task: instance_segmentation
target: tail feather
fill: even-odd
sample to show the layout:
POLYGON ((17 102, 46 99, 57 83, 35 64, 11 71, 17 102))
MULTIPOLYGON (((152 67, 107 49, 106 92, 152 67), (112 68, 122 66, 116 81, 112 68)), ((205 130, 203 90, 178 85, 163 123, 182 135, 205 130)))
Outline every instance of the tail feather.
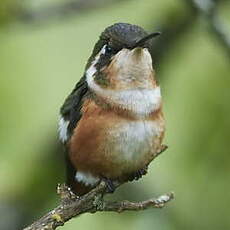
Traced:
POLYGON ((80 182, 74 181, 73 183, 69 184, 67 184, 71 189, 77 196, 81 196, 87 193, 91 190, 93 189, 93 187, 84 185, 84 184, 80 182))
POLYGON ((75 176, 77 172, 77 171, 72 164, 67 154, 66 155, 66 183, 76 195, 81 196, 89 192, 94 187, 90 186, 87 186, 84 184, 80 182, 76 181, 75 176))

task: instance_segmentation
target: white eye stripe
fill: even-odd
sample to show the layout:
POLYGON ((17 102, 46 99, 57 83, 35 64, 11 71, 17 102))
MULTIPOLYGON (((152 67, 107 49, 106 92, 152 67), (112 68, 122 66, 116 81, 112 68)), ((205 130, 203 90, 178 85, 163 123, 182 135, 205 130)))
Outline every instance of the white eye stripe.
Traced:
POLYGON ((86 72, 87 77, 88 75, 92 77, 92 79, 97 71, 96 67, 95 66, 98 62, 100 58, 101 53, 102 54, 105 54, 106 50, 106 45, 104 45, 101 50, 96 56, 94 60, 94 62, 93 60, 90 66, 86 72))
POLYGON ((105 45, 104 45, 99 53, 99 56, 101 54, 105 54, 106 52, 106 48, 107 44, 105 45))

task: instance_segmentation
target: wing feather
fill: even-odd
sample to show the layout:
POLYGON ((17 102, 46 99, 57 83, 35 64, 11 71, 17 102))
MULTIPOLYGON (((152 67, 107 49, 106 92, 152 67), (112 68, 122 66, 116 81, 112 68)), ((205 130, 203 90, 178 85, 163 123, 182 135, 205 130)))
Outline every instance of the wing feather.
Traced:
POLYGON ((65 120, 64 121, 68 122, 67 131, 67 136, 70 137, 77 124, 81 117, 81 109, 84 98, 87 94, 88 90, 88 86, 84 75, 76 85, 72 92, 70 94, 66 99, 60 110, 61 117, 65 120))
POLYGON ((61 119, 60 126, 62 125, 63 126, 59 128, 60 139, 64 142, 65 146, 65 150, 66 170, 67 181, 66 182, 70 187, 75 188, 76 186, 75 176, 77 171, 76 169, 72 164, 69 158, 68 152, 68 148, 66 144, 70 138, 78 122, 81 118, 81 109, 83 102, 84 98, 87 96, 88 92, 88 86, 84 76, 83 76, 76 85, 72 92, 70 94, 66 99, 60 110, 61 119))

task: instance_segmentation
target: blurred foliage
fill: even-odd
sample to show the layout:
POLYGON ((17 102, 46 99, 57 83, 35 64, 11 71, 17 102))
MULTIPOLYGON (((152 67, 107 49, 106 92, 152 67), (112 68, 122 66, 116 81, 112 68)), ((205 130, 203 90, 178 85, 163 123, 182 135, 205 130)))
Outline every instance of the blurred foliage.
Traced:
MULTIPOLYGON (((119 215, 115 213, 105 213, 84 215, 69 222, 62 229, 103 229, 108 227, 112 229, 147 229, 172 230, 186 229, 190 230, 205 229, 213 230, 220 229, 230 229, 229 213, 230 199, 228 194, 230 177, 229 162, 230 99, 229 57, 216 38, 210 32, 204 19, 196 14, 185 1, 173 0, 157 1, 145 0, 141 1, 135 0, 115 1, 103 7, 86 10, 81 14, 77 14, 57 21, 25 24, 12 9, 23 10, 42 6, 45 1, 31 1, 1 0, 0 5, 0 86, 1 107, 0 112, 0 229, 8 230, 19 229, 55 206, 58 202, 55 190, 56 184, 64 181, 64 168, 62 148, 57 137, 58 110, 64 99, 81 76, 94 44, 102 30, 107 26, 119 21, 139 24, 149 31, 163 30, 163 35, 153 46, 152 51, 164 99, 164 110, 167 123, 167 130, 165 142, 170 148, 151 165, 148 175, 138 182, 125 185, 109 198, 114 199, 127 199, 140 200, 171 190, 176 192, 176 199, 163 210, 149 210, 137 213, 126 213, 119 215)), ((230 26, 229 14, 230 6, 229 1, 223 1, 219 8, 219 14, 229 30, 230 26)), ((64 1, 49 0, 50 5, 64 1)))
POLYGON ((13 13, 8 10, 12 7, 11 6, 16 2, 13 0, 9 1, 7 0, 3 0, 0 5, 0 23, 3 24, 7 22, 12 16, 11 16, 12 14, 13 13))

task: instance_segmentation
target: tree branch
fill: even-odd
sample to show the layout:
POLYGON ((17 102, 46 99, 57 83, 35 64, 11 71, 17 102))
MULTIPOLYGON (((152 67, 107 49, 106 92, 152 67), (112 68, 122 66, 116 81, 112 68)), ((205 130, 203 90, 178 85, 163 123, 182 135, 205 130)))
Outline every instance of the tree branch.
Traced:
MULTIPOLYGON (((103 198, 106 193, 108 193, 106 184, 102 181, 97 187, 82 197, 77 197, 71 192, 70 188, 63 184, 58 186, 58 192, 61 198, 61 204, 48 213, 28 227, 24 228, 24 230, 53 230, 62 225, 66 222, 72 218, 84 213, 94 213, 100 211, 112 211, 120 213, 127 210, 131 211, 135 211, 142 210, 150 208, 163 208, 165 205, 167 203, 174 198, 174 194, 172 192, 164 195, 162 195, 155 199, 150 199, 145 201, 139 202, 122 201, 118 202, 105 201, 103 198)), ((116 184, 116 187, 120 186, 122 184, 116 184)))
MULTIPOLYGON (((76 196, 71 190, 70 188, 65 185, 58 185, 57 192, 60 197, 60 204, 55 208, 28 227, 24 228, 24 230, 53 230, 62 225, 66 222, 72 218, 84 213, 92 213, 104 211, 112 211, 120 213, 127 210, 131 211, 135 211, 142 210, 150 208, 162 208, 170 201, 174 198, 174 194, 171 192, 167 194, 162 195, 155 199, 154 198, 144 201, 140 202, 120 201, 113 202, 104 200, 104 196, 109 192, 106 184, 103 180, 95 188, 88 193, 81 197, 76 196)), ((154 156, 156 157, 168 148, 163 144, 161 150, 154 156)), ((114 182, 115 189, 124 183, 114 182)))
POLYGON ((103 205, 104 205, 101 211, 112 211, 120 213, 121 212, 129 210, 130 211, 135 211, 144 210, 150 208, 163 208, 167 202, 168 202, 174 198, 174 194, 172 192, 167 194, 159 196, 158 198, 154 199, 153 198, 145 201, 139 202, 122 201, 120 202, 104 202, 103 205))

